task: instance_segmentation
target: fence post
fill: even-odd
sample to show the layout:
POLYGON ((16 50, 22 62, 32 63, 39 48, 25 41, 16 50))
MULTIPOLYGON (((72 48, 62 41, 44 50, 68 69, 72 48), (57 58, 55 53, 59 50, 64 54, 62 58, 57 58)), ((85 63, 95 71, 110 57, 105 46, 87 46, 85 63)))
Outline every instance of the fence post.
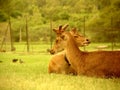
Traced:
POLYGON ((52 20, 50 20, 50 48, 52 48, 52 20))
MULTIPOLYGON (((85 33, 86 27, 85 29, 86 24, 85 26, 86 19, 85 21, 85 15, 84 17, 84 25, 83 34, 85 37, 85 33)), ((84 45, 84 50, 85 52, 86 48, 84 45)))
POLYGON ((26 36, 27 48, 27 52, 29 52, 29 37, 28 26, 27 15, 26 17, 26 36))
POLYGON ((9 24, 10 36, 11 47, 11 51, 14 51, 15 49, 13 45, 13 34, 11 26, 11 22, 10 17, 9 15, 9 24))
POLYGON ((22 28, 20 26, 19 35, 19 42, 22 42, 22 28))
POLYGON ((111 30, 112 34, 111 37, 112 35, 111 46, 112 52, 114 49, 114 40, 113 29, 114 31, 113 26, 113 18, 111 16, 111 30))

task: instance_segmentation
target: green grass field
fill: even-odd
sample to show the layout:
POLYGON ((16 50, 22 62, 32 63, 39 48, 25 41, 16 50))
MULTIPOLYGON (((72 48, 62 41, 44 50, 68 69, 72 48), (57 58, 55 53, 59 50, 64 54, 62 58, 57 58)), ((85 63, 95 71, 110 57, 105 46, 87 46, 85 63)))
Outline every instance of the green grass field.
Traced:
POLYGON ((22 52, 23 49, 24 48, 18 45, 16 46, 19 47, 18 51, 12 52, 0 53, 0 61, 3 61, 1 62, 0 63, 0 90, 120 90, 120 79, 107 79, 91 77, 81 76, 64 75, 58 74, 48 74, 47 69, 48 69, 48 65, 51 55, 49 55, 45 50, 50 46, 45 45, 39 46, 41 45, 34 46, 35 49, 39 49, 36 51, 38 51, 37 53, 31 52, 30 53, 22 52), (20 63, 18 62, 14 63, 13 64, 12 59, 16 59, 14 58, 20 59, 25 62, 24 63, 20 63), (41 50, 45 52, 41 52, 38 50, 41 50), (42 48, 43 47, 45 48, 42 48))

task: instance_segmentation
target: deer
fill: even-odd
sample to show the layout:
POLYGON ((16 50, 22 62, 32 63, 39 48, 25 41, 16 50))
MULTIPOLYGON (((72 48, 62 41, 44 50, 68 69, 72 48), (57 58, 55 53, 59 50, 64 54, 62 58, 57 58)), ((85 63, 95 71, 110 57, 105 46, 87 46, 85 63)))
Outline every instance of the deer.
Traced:
MULTIPOLYGON (((60 48, 59 43, 61 39, 60 38, 61 35, 64 31, 65 33, 65 30, 68 25, 66 27, 65 25, 62 29, 62 26, 59 26, 59 29, 53 29, 53 31, 55 31, 57 37, 56 38, 54 45, 52 49, 52 52, 56 53, 56 54, 53 55, 50 60, 48 67, 48 72, 51 73, 67 74, 77 75, 76 74, 76 73, 74 69, 72 68, 65 55, 65 51, 62 49, 60 48), (58 53, 57 52, 61 49, 62 51, 58 53)), ((70 30, 70 32, 74 38, 76 42, 78 45, 79 46, 85 46, 89 44, 90 43, 89 39, 88 39, 85 37, 81 35, 77 32, 76 28, 74 28, 70 30)))
MULTIPOLYGON (((59 36, 66 30, 69 25, 67 24, 63 26, 61 24, 58 29, 54 28, 53 30, 56 34, 56 39, 52 48, 53 49, 51 49, 47 51, 51 53, 49 54, 56 54, 58 52, 63 51, 63 48, 60 47, 59 44, 57 44, 59 41, 59 36)), ((77 31, 75 29, 72 31, 77 31)))
POLYGON ((60 37, 61 37, 61 42, 59 42, 60 46, 65 49, 65 55, 72 68, 76 71, 77 75, 82 75, 90 77, 94 77, 107 78, 119 78, 120 76, 120 51, 90 51, 88 52, 80 50, 80 48, 78 48, 78 46, 74 38, 71 34, 70 32, 66 32, 62 33, 60 37))
MULTIPOLYGON (((57 53, 64 50, 59 44, 60 39, 59 38, 61 34, 66 30, 69 25, 67 24, 63 26, 61 24, 58 29, 53 29, 53 31, 56 33, 56 38, 53 46, 51 50, 49 50, 50 54, 55 54, 57 53)), ((76 38, 76 41, 78 41, 78 43, 79 45, 78 46, 83 47, 83 46, 87 46, 88 45, 88 43, 86 43, 86 41, 90 43, 90 40, 89 39, 78 33, 76 28, 72 28, 70 31, 70 33, 76 38), (83 37, 81 38, 81 37, 83 37), (80 37, 80 38, 79 37, 80 37), (88 41, 87 40, 88 40, 88 41)))

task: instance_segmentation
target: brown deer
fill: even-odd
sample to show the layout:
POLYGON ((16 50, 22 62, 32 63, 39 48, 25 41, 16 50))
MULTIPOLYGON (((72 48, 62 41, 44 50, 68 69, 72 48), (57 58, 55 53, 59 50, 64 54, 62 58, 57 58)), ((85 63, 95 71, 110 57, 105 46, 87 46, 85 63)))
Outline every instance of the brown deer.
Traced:
MULTIPOLYGON (((53 30, 56 34, 56 39, 53 46, 51 50, 49 50, 50 54, 55 54, 59 52, 64 50, 60 45, 59 43, 61 39, 60 38, 61 34, 67 29, 68 25, 67 24, 62 27, 62 25, 58 27, 60 28, 56 29, 53 29, 53 30)), ((87 43, 85 43, 87 42, 85 41, 90 42, 89 39, 86 38, 82 35, 78 33, 76 28, 72 28, 70 31, 70 32, 74 37, 78 43, 78 46, 85 46, 89 44, 87 43)))
POLYGON ((67 59, 73 68, 77 73, 79 75, 93 76, 98 77, 103 77, 107 78, 116 77, 120 77, 120 51, 97 51, 87 52, 81 51, 78 47, 74 38, 69 32, 63 32, 65 33, 61 34, 61 41, 60 46, 62 46, 65 50, 65 54, 67 59))
MULTIPOLYGON (((65 55, 65 51, 63 51, 61 52, 56 54, 51 57, 48 68, 48 72, 51 73, 55 73, 70 74, 74 74, 75 76, 76 73, 74 69, 72 68, 65 55)), ((70 31, 70 32, 74 38, 78 46, 83 46, 89 44, 90 41, 86 38, 82 36, 79 34, 78 33, 75 28, 70 31)), ((54 51, 54 48, 56 51, 61 50, 59 48, 61 47, 59 43, 61 42, 61 37, 60 39, 61 34, 66 30, 61 28, 63 27, 59 27, 62 29, 55 30, 54 28, 55 33, 56 31, 57 33, 56 32, 57 36, 54 47, 52 50, 54 51), (58 32, 59 30, 59 34, 58 36, 58 32)))
POLYGON ((63 50, 64 49, 60 47, 59 44, 57 44, 59 41, 59 36, 66 30, 69 25, 67 24, 63 26, 61 24, 58 29, 53 29, 53 30, 56 34, 56 39, 54 44, 51 50, 49 50, 50 54, 54 54, 58 52, 63 50))

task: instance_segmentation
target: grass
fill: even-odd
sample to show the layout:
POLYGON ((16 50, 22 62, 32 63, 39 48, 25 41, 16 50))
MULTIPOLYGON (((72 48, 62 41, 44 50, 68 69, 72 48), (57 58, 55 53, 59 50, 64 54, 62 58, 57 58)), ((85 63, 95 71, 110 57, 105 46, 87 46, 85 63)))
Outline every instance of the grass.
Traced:
POLYGON ((51 56, 52 55, 50 55, 44 51, 49 46, 43 45, 44 48, 42 48, 42 46, 37 45, 35 46, 37 47, 33 46, 45 52, 41 53, 42 52, 33 53, 35 52, 28 53, 19 51, 24 47, 20 47, 18 44, 17 47, 19 47, 18 51, 14 52, 12 52, 0 53, 0 61, 4 61, 0 63, 0 90, 119 90, 120 88, 120 79, 114 79, 116 78, 111 79, 107 79, 91 77, 81 76, 64 75, 58 74, 48 74, 47 70, 49 61, 51 56), (13 64, 12 59, 16 58, 20 59, 25 62, 24 63, 20 63, 18 62, 14 63, 13 64))

